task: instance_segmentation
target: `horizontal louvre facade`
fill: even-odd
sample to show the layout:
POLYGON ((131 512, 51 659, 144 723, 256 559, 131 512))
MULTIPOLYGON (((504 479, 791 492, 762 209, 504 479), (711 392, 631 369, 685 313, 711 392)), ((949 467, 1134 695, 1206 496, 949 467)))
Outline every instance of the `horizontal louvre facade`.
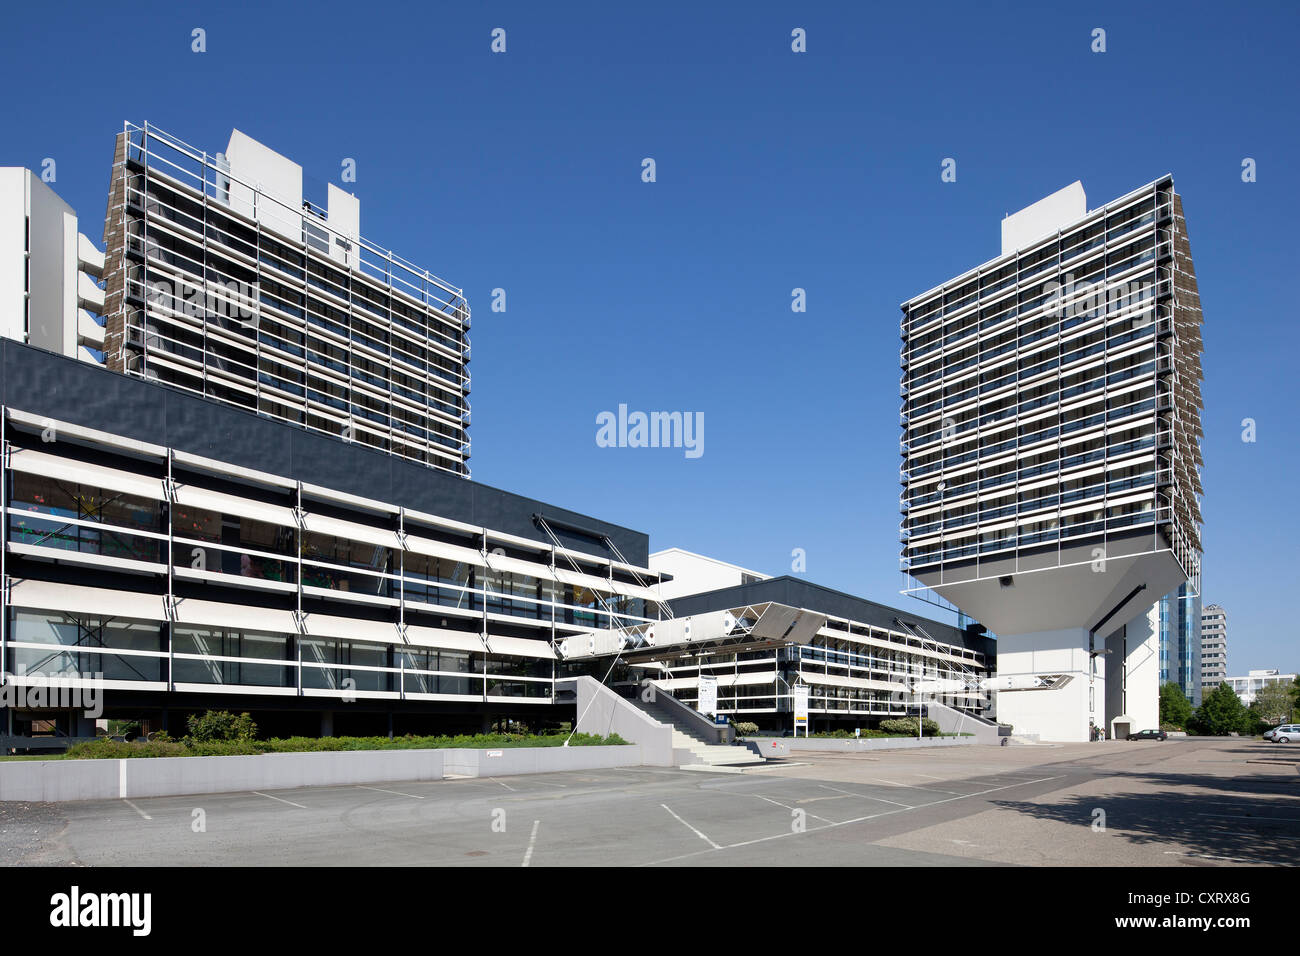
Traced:
POLYGON ((104 234, 107 249, 105 354, 110 369, 161 382, 281 420, 351 440, 459 475, 469 476, 470 309, 460 290, 363 239, 336 232, 324 211, 305 201, 296 209, 252 183, 240 183, 219 155, 198 151, 154 127, 128 125, 117 141, 104 234))
POLYGON ((3 399, 4 628, 0 648, 8 680, 34 674, 74 678, 102 674, 108 689, 190 694, 528 704, 553 704, 558 663, 552 642, 573 633, 644 623, 660 614, 646 536, 365 449, 13 342, 0 342, 0 395, 3 399), (563 530, 547 533, 534 520, 538 514, 597 533, 586 540, 563 530), (200 434, 212 434, 226 454, 212 457, 200 434), (263 442, 282 451, 280 457, 256 454, 263 442), (351 476, 350 484, 325 484, 334 472, 351 476), (33 383, 61 382, 57 396, 33 383))
POLYGON ((938 679, 960 681, 966 689, 949 693, 923 693, 922 702, 934 701, 979 714, 990 708, 989 695, 978 687, 979 681, 991 675, 995 656, 994 641, 939 622, 909 617, 897 610, 789 577, 781 577, 673 600, 674 614, 693 614, 725 608, 759 608, 767 601, 827 614, 827 620, 807 645, 713 654, 703 651, 688 664, 670 666, 661 685, 693 707, 698 703, 699 676, 717 676, 718 711, 739 720, 753 720, 766 727, 788 724, 793 708, 792 685, 808 685, 810 715, 833 723, 904 716, 918 702, 912 684, 938 679))
POLYGON ((1041 568, 1043 553, 1118 537, 1151 536, 1151 549, 1169 548, 1193 581, 1199 577, 1201 314, 1180 200, 1168 176, 1116 200, 1023 249, 1001 257, 902 305, 901 510, 902 569, 914 575, 943 571, 943 580, 980 576, 980 563, 1033 554, 1041 568))

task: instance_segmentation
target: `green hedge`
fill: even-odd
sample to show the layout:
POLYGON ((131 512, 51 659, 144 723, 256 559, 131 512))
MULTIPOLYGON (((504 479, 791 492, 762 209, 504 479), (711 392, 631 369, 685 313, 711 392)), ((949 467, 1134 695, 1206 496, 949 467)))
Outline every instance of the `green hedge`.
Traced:
MULTIPOLYGON (((286 738, 263 740, 219 740, 200 742, 188 737, 184 742, 167 741, 133 742, 101 740, 73 745, 64 756, 68 759, 114 759, 189 756, 223 756, 271 753, 410 749, 489 749, 562 746, 568 738, 564 735, 479 734, 474 735, 445 736, 286 738)), ((587 734, 574 734, 568 742, 572 746, 629 745, 616 734, 605 737, 587 734)))
MULTIPOLYGON (((916 717, 903 717, 905 718, 887 719, 880 721, 879 727, 883 732, 916 737, 918 733, 917 721, 916 717)), ((922 732, 924 736, 937 736, 940 732, 939 725, 933 719, 925 718, 922 722, 922 732)))

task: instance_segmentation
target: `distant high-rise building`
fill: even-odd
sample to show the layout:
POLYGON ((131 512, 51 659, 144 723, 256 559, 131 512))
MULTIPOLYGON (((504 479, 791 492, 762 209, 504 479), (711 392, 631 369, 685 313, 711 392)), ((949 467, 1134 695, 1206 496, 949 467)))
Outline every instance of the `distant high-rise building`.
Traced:
POLYGON ((102 364, 104 291, 100 285, 106 258, 79 229, 76 212, 32 170, 19 167, 0 167, 0 335, 59 353, 102 364))
POLYGON ((104 233, 107 252, 105 354, 109 369, 161 382, 282 421, 337 436, 459 475, 469 476, 469 309, 460 290, 360 236, 360 200, 330 183, 322 206, 304 197, 302 168, 236 129, 223 154, 196 149, 152 126, 127 124, 117 140, 104 233))
POLYGON ((1115 732, 1157 724, 1158 642, 1145 611, 1163 595, 1200 576, 1201 310, 1182 206, 1171 176, 1166 176, 1091 211, 1078 182, 1003 220, 1001 255, 902 304, 902 565, 920 590, 929 589, 998 634, 999 717, 1052 740, 1087 740, 1093 722, 1115 732))
POLYGON ((1212 604, 1204 607, 1201 618, 1201 681, 1204 692, 1210 692, 1227 679, 1228 672, 1226 665, 1227 651, 1226 612, 1220 605, 1212 604))

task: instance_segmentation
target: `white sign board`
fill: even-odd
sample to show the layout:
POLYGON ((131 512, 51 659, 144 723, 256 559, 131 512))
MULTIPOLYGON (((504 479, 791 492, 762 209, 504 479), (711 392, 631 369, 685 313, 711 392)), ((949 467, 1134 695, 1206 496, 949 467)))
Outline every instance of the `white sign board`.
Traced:
POLYGON ((706 676, 702 675, 699 679, 697 711, 705 715, 717 715, 717 678, 713 676, 706 676))
POLYGON ((809 731, 809 687, 805 685, 793 687, 794 727, 796 737, 800 728, 802 728, 806 737, 809 731))

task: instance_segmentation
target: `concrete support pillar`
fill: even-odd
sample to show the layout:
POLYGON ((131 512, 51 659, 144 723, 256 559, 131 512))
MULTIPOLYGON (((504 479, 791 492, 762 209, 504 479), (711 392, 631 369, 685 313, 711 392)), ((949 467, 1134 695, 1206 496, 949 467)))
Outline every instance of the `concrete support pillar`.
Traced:
POLYGON ((1088 630, 1083 627, 1016 635, 999 635, 997 643, 997 712, 1000 722, 1012 724, 1016 733, 1036 735, 1043 741, 1066 742, 1089 742, 1091 721, 1099 725, 1106 719, 1106 678, 1102 663, 1090 653, 1088 630), (1050 690, 1037 686, 1051 677, 1059 678, 1050 690))
POLYGON ((332 711, 322 711, 320 715, 320 737, 330 737, 334 736, 334 715, 332 711))

